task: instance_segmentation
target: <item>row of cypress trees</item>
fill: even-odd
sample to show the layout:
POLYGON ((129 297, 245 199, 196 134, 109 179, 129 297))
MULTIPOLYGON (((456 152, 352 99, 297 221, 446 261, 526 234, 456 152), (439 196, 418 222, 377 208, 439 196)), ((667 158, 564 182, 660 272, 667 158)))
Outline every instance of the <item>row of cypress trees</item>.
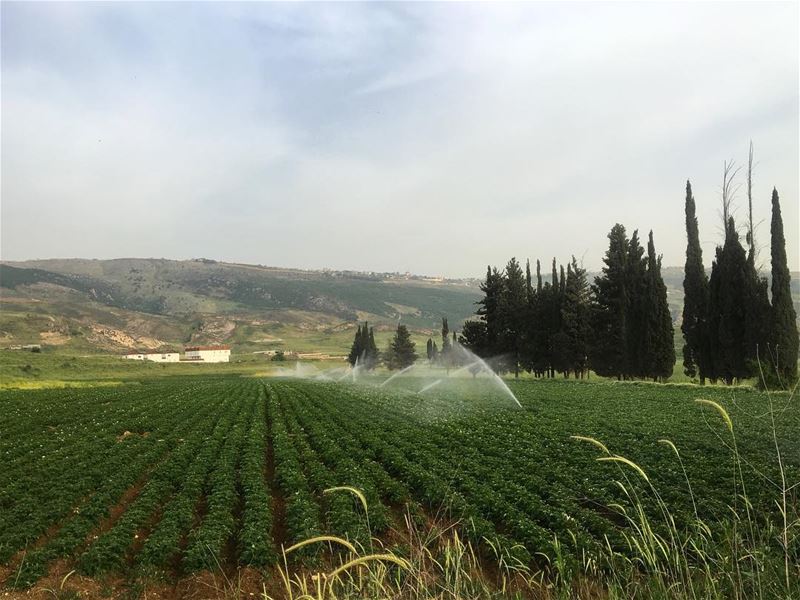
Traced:
POLYGON ((585 377, 590 369, 602 375, 623 378, 646 377, 656 379, 670 376, 675 360, 672 321, 667 302, 666 287, 661 276, 661 257, 657 256, 651 231, 646 257, 636 231, 629 240, 623 225, 618 224, 611 230, 602 274, 590 286, 586 272, 573 256, 565 268, 553 259, 550 281, 543 281, 540 263, 537 259, 535 286, 528 262, 524 274, 516 259, 512 258, 502 272, 490 267, 481 288, 484 294, 477 312, 479 318, 465 322, 459 342, 480 356, 491 358, 494 368, 503 371, 528 371, 539 377, 570 376, 585 377))
POLYGON ((380 360, 380 355, 375 342, 373 329, 366 321, 363 326, 359 325, 354 338, 348 358, 348 361, 352 367, 358 364, 368 369, 372 369, 377 366, 380 360))
POLYGON ((685 206, 687 245, 684 286, 685 298, 683 313, 682 331, 684 339, 683 366, 686 375, 701 380, 722 381, 729 384, 745 378, 756 377, 766 385, 790 386, 797 379, 798 335, 795 310, 792 303, 790 281, 779 195, 775 188, 772 193, 771 238, 771 300, 768 293, 768 281, 758 273, 752 218, 746 235, 747 251, 743 248, 733 217, 727 212, 723 197, 725 225, 723 244, 717 247, 709 278, 704 269, 695 202, 690 184, 687 180, 685 206))

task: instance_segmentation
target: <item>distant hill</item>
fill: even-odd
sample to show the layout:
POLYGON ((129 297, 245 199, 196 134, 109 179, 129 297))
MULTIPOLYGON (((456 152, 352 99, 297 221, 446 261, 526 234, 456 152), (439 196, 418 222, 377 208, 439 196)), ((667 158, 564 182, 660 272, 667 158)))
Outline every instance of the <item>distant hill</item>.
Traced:
POLYGON ((421 336, 439 328, 442 315, 457 324, 472 315, 480 295, 477 281, 435 279, 408 275, 286 269, 218 262, 206 259, 179 261, 156 259, 121 259, 111 260, 57 259, 0 263, 0 285, 2 289, 2 313, 0 317, 0 345, 41 342, 69 346, 76 349, 116 351, 131 347, 151 348, 181 345, 190 342, 231 342, 244 349, 343 350, 348 347, 357 321, 370 320, 380 332, 388 333, 400 318, 421 336))
MULTIPOLYGON (((478 280, 451 280, 394 273, 363 273, 351 271, 311 271, 219 262, 207 259, 183 261, 132 258, 111 260, 59 259, 1 263, 0 272, 0 347, 38 342, 76 352, 120 352, 127 349, 179 348, 186 343, 226 342, 234 345, 234 352, 255 352, 274 349, 346 353, 358 321, 369 320, 375 327, 379 345, 385 345, 399 319, 409 326, 420 344, 430 335, 438 335, 441 316, 448 316, 452 328, 473 315, 481 295, 478 280)), ((674 321, 679 322, 683 301, 683 270, 677 266, 662 269, 674 321)), ((793 273, 794 298, 800 314, 800 279, 793 273)))

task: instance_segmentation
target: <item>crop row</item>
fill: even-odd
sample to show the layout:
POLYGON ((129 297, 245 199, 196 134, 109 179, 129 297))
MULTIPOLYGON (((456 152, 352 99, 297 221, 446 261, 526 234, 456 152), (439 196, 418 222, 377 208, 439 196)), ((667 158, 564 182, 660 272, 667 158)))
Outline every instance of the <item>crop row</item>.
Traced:
MULTIPOLYGON (((88 424, 74 438, 76 442, 63 449, 50 452, 44 447, 23 463, 5 473, 0 488, 0 531, 4 532, 0 560, 5 560, 22 545, 33 542, 53 523, 59 521, 78 508, 82 500, 98 486, 109 474, 109 463, 115 462, 118 457, 131 457, 154 443, 154 439, 137 435, 118 441, 119 423, 115 417, 97 422, 87 419, 88 424)), ((184 409, 184 405, 179 403, 172 407, 167 407, 166 422, 175 422, 174 414, 184 409)), ((31 437, 46 438, 53 434, 48 428, 31 437)))
POLYGON ((184 559, 186 568, 193 571, 205 568, 212 568, 222 563, 225 543, 235 534, 236 525, 234 514, 235 505, 239 496, 237 490, 237 469, 240 453, 252 414, 256 399, 250 390, 249 394, 239 400, 239 413, 227 435, 221 450, 210 472, 206 494, 207 512, 199 526, 190 533, 184 559))
POLYGON ((265 386, 259 386, 257 401, 250 419, 249 427, 242 450, 239 470, 240 482, 243 498, 242 522, 239 538, 239 561, 245 564, 261 566, 273 563, 278 557, 272 540, 273 520, 270 493, 267 481, 267 463, 268 429, 266 411, 267 396, 265 386))
POLYGON ((273 447, 274 465, 274 475, 277 486, 283 497, 285 504, 285 519, 287 541, 290 545, 319 535, 322 531, 320 508, 314 495, 286 426, 278 397, 272 388, 267 388, 267 415, 273 447))
MULTIPOLYGON (((311 446, 305 432, 292 414, 284 410, 282 414, 302 471, 305 475, 310 487, 322 509, 328 532, 367 543, 369 536, 359 508, 355 505, 356 499, 345 493, 335 493, 324 496, 324 490, 345 484, 338 476, 335 471, 326 466, 321 457, 311 446)), ((281 403, 286 402, 286 396, 297 392, 294 390, 281 389, 281 403)))
POLYGON ((107 457, 105 464, 107 471, 105 476, 84 502, 74 508, 69 516, 62 521, 56 533, 43 543, 26 554, 17 582, 21 585, 30 585, 42 575, 48 562, 59 557, 69 557, 93 541, 93 531, 97 530, 101 522, 113 519, 113 509, 125 501, 125 496, 145 482, 150 470, 169 458, 176 446, 196 428, 209 421, 219 409, 218 402, 210 402, 199 408, 190 403, 185 404, 175 420, 170 423, 171 428, 161 432, 162 437, 148 436, 149 444, 131 444, 132 452, 115 454, 107 457))
POLYGON ((144 542, 139 559, 142 564, 151 566, 164 567, 172 557, 178 553, 184 544, 184 537, 191 528, 195 520, 196 507, 203 498, 205 484, 210 474, 216 459, 234 420, 240 414, 236 406, 223 413, 210 435, 198 450, 196 458, 186 471, 180 488, 165 507, 158 525, 144 542))

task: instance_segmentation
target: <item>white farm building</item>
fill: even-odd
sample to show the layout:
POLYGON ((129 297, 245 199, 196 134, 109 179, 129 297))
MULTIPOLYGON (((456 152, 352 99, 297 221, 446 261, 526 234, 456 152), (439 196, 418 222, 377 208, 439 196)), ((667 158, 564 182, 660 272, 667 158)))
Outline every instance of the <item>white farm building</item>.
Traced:
POLYGON ((129 353, 125 355, 125 359, 138 360, 145 360, 155 362, 180 362, 180 354, 176 352, 168 352, 164 353, 160 352, 135 352, 133 353, 129 353))
POLYGON ((183 361, 210 362, 229 362, 230 359, 231 347, 226 345, 213 345, 209 346, 202 346, 186 347, 183 361))

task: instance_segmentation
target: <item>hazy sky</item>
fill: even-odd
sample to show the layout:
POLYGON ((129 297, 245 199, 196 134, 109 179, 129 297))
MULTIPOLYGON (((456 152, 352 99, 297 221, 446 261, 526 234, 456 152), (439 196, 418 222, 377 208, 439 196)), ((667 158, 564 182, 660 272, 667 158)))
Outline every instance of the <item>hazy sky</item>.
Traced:
MULTIPOLYGON (((791 269, 799 270, 798 252, 798 4, 735 3, 671 4, 438 4, 2 3, 2 259, 57 257, 201 257, 275 265, 481 276, 487 263, 503 265, 510 256, 566 260, 574 253, 590 269, 598 268, 614 222, 653 233, 666 265, 683 265, 685 246, 683 210, 685 180, 693 180, 707 267, 721 233, 720 200, 723 160, 746 163, 749 139, 755 143, 755 205, 762 264, 769 266, 769 196, 774 185, 781 195, 791 269)), ((744 225, 746 198, 743 187, 737 197, 739 224, 744 225)))

